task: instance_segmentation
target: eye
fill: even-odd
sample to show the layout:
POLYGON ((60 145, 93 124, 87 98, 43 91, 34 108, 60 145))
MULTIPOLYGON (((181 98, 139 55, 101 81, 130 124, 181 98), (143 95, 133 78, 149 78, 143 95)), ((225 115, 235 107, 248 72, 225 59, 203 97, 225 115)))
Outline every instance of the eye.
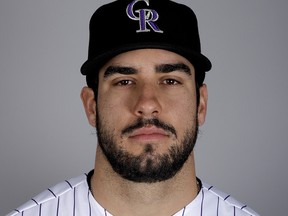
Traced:
POLYGON ((129 80, 121 80, 119 81, 118 81, 113 85, 118 86, 123 86, 132 85, 133 83, 133 81, 129 80))
POLYGON ((163 82, 162 83, 166 85, 176 85, 181 84, 178 80, 170 78, 168 79, 163 80, 163 82))

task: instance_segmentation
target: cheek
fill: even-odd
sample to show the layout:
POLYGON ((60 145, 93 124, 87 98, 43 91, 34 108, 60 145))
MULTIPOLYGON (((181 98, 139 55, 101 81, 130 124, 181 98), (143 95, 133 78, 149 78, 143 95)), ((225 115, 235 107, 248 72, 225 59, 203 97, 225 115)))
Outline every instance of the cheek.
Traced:
POLYGON ((167 99, 164 102, 167 106, 169 108, 172 110, 177 111, 179 115, 185 115, 188 117, 195 114, 196 112, 197 104, 196 97, 196 93, 192 91, 184 91, 176 95, 170 96, 169 95, 165 97, 166 96, 162 97, 167 99))
POLYGON ((115 96, 111 97, 111 95, 107 94, 103 94, 102 96, 98 97, 98 101, 99 100, 97 104, 98 108, 99 116, 106 125, 108 124, 111 126, 116 127, 122 123, 123 119, 125 119, 125 103, 126 103, 123 99, 123 98, 115 96))
POLYGON ((117 116, 127 115, 128 112, 132 112, 134 107, 137 102, 138 97, 137 92, 135 89, 129 90, 111 90, 107 88, 107 90, 102 91, 102 93, 99 97, 99 101, 100 105, 99 109, 107 110, 105 111, 108 112, 115 112, 117 116))
POLYGON ((179 119, 180 117, 182 123, 188 121, 195 118, 197 111, 197 107, 195 103, 189 103, 189 101, 181 102, 174 103, 174 104, 170 106, 171 111, 175 117, 179 119))
POLYGON ((194 126, 197 113, 197 108, 196 97, 193 97, 193 95, 187 95, 187 97, 182 97, 174 98, 174 100, 170 100, 170 101, 167 107, 164 111, 163 115, 167 116, 168 118, 172 120, 172 124, 180 131, 184 131, 189 127, 194 126))

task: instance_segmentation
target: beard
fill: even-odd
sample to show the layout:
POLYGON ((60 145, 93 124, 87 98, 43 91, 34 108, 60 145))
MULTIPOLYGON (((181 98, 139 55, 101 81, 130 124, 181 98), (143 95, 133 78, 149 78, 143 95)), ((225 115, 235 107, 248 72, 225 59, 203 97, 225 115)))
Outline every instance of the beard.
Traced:
MULTIPOLYGON (((154 151, 153 143, 146 143, 142 153, 138 155, 134 155, 119 146, 112 129, 106 125, 104 120, 100 118, 99 113, 97 109, 97 118, 96 126, 98 138, 98 144, 115 172, 119 174, 123 178, 134 182, 153 183, 167 180, 175 176, 177 172, 181 170, 194 148, 197 139, 198 129, 198 124, 197 115, 189 128, 186 129, 183 139, 177 144, 177 141, 170 141, 173 143, 166 143, 171 146, 168 149, 167 153, 153 155, 153 157, 149 157, 154 151)), ((156 118, 151 119, 139 119, 133 124, 122 130, 122 136, 129 133, 136 129, 144 127, 146 125, 153 125, 164 130, 170 134, 174 135, 177 139, 176 129, 172 126, 161 121, 156 118)))

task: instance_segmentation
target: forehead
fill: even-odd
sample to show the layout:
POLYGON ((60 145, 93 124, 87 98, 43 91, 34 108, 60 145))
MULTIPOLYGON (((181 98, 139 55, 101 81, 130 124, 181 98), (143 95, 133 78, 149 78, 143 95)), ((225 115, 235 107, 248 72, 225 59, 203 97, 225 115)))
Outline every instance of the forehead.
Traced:
POLYGON ((172 64, 181 63, 186 65, 190 68, 191 72, 194 68, 192 64, 184 57, 176 53, 169 51, 161 49, 137 49, 139 50, 135 50, 122 53, 116 56, 111 59, 100 69, 100 73, 108 67, 112 65, 115 66, 125 66, 138 68, 145 67, 145 68, 154 67, 161 64, 172 64))

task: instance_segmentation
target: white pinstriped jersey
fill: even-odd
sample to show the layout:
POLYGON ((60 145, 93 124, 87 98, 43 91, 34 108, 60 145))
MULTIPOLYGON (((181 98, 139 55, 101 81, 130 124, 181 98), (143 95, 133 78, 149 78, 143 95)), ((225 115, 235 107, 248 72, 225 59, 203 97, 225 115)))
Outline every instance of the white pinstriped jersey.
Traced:
MULTIPOLYGON (((81 216, 112 216, 107 210, 100 206, 100 204, 95 200, 90 191, 86 175, 81 176, 65 181, 54 186, 41 193, 26 203, 5 216, 81 216)), ((257 216, 259 215, 246 206, 240 203, 228 195, 207 184, 203 183, 200 191, 196 198, 189 204, 174 215, 175 216, 242 216, 257 216)))

